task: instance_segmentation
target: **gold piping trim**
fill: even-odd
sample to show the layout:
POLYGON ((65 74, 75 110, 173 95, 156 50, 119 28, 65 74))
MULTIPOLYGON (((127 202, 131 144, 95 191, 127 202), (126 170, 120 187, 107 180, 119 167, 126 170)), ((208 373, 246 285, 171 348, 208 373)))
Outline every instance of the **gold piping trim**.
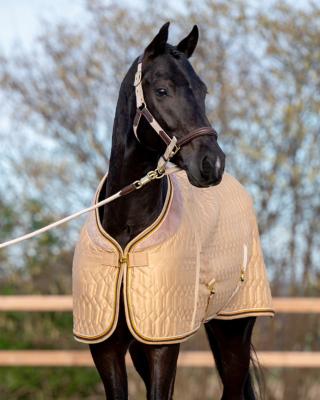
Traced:
MULTIPOLYGON (((120 261, 126 257, 126 255, 137 242, 142 240, 144 236, 150 234, 149 228, 151 228, 152 232, 157 229, 158 225, 162 222, 170 207, 172 200, 173 187, 170 176, 167 176, 168 184, 168 191, 163 208, 160 214, 153 224, 152 224, 143 231, 127 245, 124 252, 123 251, 119 243, 110 235, 105 231, 101 224, 100 219, 98 213, 98 209, 95 210, 95 218, 96 222, 99 232, 111 242, 117 250, 120 261), (126 251, 126 250, 129 245, 131 247, 126 251)), ((92 336, 84 336, 73 332, 74 336, 80 339, 83 339, 87 341, 91 341, 96 340, 102 338, 112 331, 115 327, 115 320, 119 313, 119 305, 118 298, 120 293, 119 276, 121 271, 122 273, 122 268, 117 271, 117 282, 115 294, 115 301, 113 309, 115 310, 112 321, 107 330, 104 331, 98 335, 92 336)), ((98 187, 95 197, 95 204, 96 204, 102 187, 107 176, 107 173, 102 179, 98 187)), ((121 279, 123 274, 121 273, 121 279)))
POLYGON ((155 221, 152 224, 139 234, 126 245, 124 251, 125 256, 132 250, 135 245, 139 243, 144 239, 148 237, 152 233, 160 227, 160 225, 164 218, 168 213, 169 208, 170 209, 172 201, 173 193, 173 186, 170 175, 167 175, 168 190, 167 192, 165 201, 162 209, 159 215, 155 221))
POLYGON ((229 316, 239 315, 243 314, 260 313, 270 313, 275 314, 275 311, 272 309, 246 309, 248 310, 244 310, 233 312, 220 312, 216 315, 217 317, 222 316, 228 317, 229 316))
MULTIPOLYGON (((125 272, 124 283, 125 281, 125 294, 126 292, 125 301, 125 306, 130 323, 128 326, 131 332, 134 336, 143 340, 146 342, 155 342, 160 343, 176 342, 187 338, 192 335, 200 328, 201 324, 198 325, 198 327, 184 335, 178 335, 173 337, 167 338, 152 338, 142 335, 138 330, 133 320, 130 310, 132 307, 131 303, 130 290, 129 292, 131 280, 130 277, 132 275, 127 273, 130 266, 128 262, 125 272)), ((154 226, 151 225, 151 230, 146 234, 133 243, 130 247, 128 251, 132 250, 134 246, 138 245, 141 241, 149 236, 157 229, 158 229, 165 218, 168 214, 170 207, 172 203, 174 189, 171 180, 170 180, 171 189, 170 198, 168 202, 167 208, 164 210, 163 215, 160 214, 159 218, 161 218, 159 222, 154 226)))
MULTIPOLYGON (((87 341, 96 340, 101 338, 105 336, 115 329, 116 326, 115 321, 118 317, 119 312, 118 301, 118 294, 120 289, 119 278, 120 272, 122 272, 122 268, 117 270, 117 275, 116 279, 117 281, 114 299, 115 300, 113 309, 114 311, 112 320, 111 324, 109 324, 108 328, 98 335, 92 336, 86 336, 78 334, 73 331, 73 335, 79 339, 83 339, 87 341)), ((122 277, 123 273, 121 273, 122 277)))
MULTIPOLYGON (((167 213, 166 212, 169 206, 171 195, 173 188, 172 182, 171 181, 171 177, 167 174, 168 190, 163 207, 159 215, 155 221, 148 227, 140 233, 134 238, 126 245, 124 251, 118 242, 109 234, 105 230, 102 226, 98 213, 98 209, 95 210, 95 217, 97 225, 101 234, 109 240, 116 247, 120 254, 120 258, 127 255, 127 253, 131 250, 132 246, 145 237, 155 228, 157 228, 157 226, 161 221, 163 213, 167 213)), ((95 198, 95 204, 97 203, 98 197, 100 193, 101 188, 104 182, 108 175, 105 175, 100 184, 97 191, 95 198)))
MULTIPOLYGON (((110 235, 108 233, 102 226, 101 223, 99 216, 98 209, 95 209, 95 218, 96 222, 99 232, 111 242, 114 246, 120 255, 120 259, 123 255, 123 251, 122 248, 118 242, 110 235)), ((95 197, 94 204, 97 204, 101 190, 101 189, 104 184, 108 174, 106 174, 102 179, 100 183, 96 192, 95 197)))

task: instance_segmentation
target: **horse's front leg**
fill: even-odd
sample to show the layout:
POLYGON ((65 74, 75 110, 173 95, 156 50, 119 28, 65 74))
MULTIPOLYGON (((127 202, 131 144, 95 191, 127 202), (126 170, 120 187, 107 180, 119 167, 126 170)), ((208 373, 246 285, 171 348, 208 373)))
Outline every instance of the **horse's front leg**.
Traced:
POLYGON ((147 400, 171 400, 173 396, 175 376, 176 374, 177 362, 180 346, 179 344, 163 345, 149 345, 137 342, 133 342, 129 350, 135 367, 137 371, 143 379, 145 383, 147 391, 147 400))
POLYGON ((90 350, 96 367, 103 382, 107 400, 128 400, 128 386, 125 360, 125 356, 129 346, 133 339, 133 338, 127 327, 123 309, 120 309, 120 313, 118 323, 115 331, 111 337, 102 342, 94 344, 90 344, 90 350))
POLYGON ((249 370, 250 362, 251 340, 252 332, 255 321, 254 317, 245 318, 226 321, 224 320, 211 320, 205 324, 206 332, 215 360, 217 368, 223 384, 223 393, 222 400, 254 400, 256 399, 252 385, 249 370))

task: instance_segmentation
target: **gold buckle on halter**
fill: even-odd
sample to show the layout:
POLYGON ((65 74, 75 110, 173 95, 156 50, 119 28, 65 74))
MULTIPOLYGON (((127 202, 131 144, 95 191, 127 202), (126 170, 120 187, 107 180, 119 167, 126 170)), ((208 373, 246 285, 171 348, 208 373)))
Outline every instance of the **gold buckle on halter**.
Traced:
POLYGON ((172 158, 180 149, 180 147, 176 144, 170 154, 169 158, 172 158))

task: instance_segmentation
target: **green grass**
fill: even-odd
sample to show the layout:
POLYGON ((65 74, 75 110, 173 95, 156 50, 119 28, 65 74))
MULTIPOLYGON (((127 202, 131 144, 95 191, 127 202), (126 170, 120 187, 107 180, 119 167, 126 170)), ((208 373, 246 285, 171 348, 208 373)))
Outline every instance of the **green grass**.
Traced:
POLYGON ((98 373, 94 368, 47 368, 39 367, 35 368, 25 367, 2 367, 0 370, 0 386, 1 400, 54 400, 99 399, 103 399, 103 390, 98 373))

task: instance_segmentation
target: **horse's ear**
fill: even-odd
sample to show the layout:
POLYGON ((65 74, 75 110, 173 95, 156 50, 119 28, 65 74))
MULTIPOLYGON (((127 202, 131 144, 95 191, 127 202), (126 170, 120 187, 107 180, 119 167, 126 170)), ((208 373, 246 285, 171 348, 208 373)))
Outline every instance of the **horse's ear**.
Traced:
POLYGON ((186 37, 177 45, 177 49, 182 52, 187 56, 187 58, 191 57, 196 47, 198 41, 199 35, 199 31, 197 25, 194 25, 192 30, 187 37, 186 37))
POLYGON ((161 28, 158 33, 147 47, 146 46, 145 52, 145 56, 151 58, 153 58, 160 54, 164 53, 166 44, 168 39, 168 33, 170 22, 166 22, 161 28))

